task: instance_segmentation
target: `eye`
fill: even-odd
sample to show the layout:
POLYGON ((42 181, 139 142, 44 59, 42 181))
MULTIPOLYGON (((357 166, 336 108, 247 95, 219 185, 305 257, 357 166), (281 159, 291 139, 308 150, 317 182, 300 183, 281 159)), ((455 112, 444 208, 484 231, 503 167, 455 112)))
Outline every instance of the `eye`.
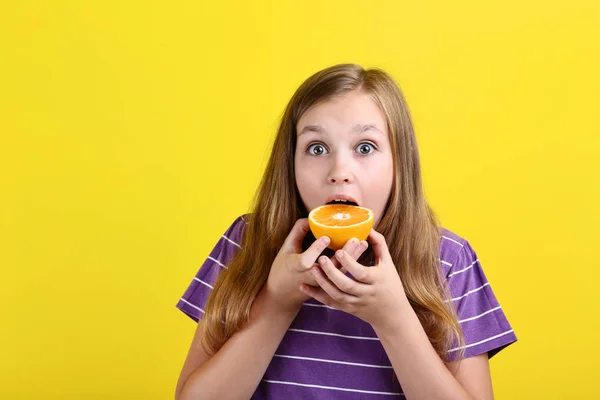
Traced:
POLYGON ((370 154, 376 150, 376 149, 375 145, 369 142, 362 142, 357 146, 356 150, 359 154, 363 155, 367 155, 370 154))
POLYGON ((310 145, 309 146, 307 150, 309 154, 318 156, 327 153, 327 150, 324 145, 323 145, 319 143, 314 143, 310 145))

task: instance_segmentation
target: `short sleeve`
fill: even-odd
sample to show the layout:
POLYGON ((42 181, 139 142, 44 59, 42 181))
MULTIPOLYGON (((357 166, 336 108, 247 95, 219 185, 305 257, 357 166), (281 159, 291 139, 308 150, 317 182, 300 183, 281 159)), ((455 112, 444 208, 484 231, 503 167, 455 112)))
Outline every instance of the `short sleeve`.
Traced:
MULTIPOLYGON (((458 251, 457 256, 448 271, 447 275, 451 296, 457 310, 458 317, 465 339, 464 353, 463 357, 466 358, 486 353, 491 357, 507 346, 515 342, 517 338, 490 285, 485 275, 476 253, 468 242, 463 240, 461 244, 463 248, 458 251)), ((450 349, 450 359, 455 351, 456 352, 459 348, 450 349)))
POLYGON ((200 268, 184 293, 175 306, 197 322, 202 319, 207 301, 215 283, 220 273, 225 269, 235 254, 241 247, 243 232, 246 225, 246 218, 240 215, 231 225, 220 238, 209 255, 200 268))

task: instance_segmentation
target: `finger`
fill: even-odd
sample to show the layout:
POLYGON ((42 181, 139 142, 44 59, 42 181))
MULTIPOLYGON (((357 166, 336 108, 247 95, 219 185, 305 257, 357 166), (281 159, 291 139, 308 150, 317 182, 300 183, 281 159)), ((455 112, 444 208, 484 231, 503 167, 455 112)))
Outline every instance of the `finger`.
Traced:
POLYGON ((322 270, 333 284, 342 292, 358 297, 364 293, 364 285, 347 276, 334 266, 332 261, 329 258, 321 256, 318 260, 322 270))
POLYGON ((311 268, 315 264, 316 260, 319 256, 327 247, 331 240, 326 236, 322 236, 313 242, 310 246, 301 256, 301 261, 300 263, 303 270, 307 270, 311 268))
MULTIPOLYGON (((356 238, 352 238, 346 244, 342 250, 343 250, 350 254, 354 260, 358 260, 364 252, 368 247, 368 243, 365 241, 360 241, 356 238), (353 247, 347 245, 352 241, 353 247)), ((347 271, 339 262, 335 257, 330 258, 334 264, 342 273, 346 273, 347 271)))
POLYGON ((342 291, 334 284, 328 278, 320 267, 316 266, 309 271, 314 275, 315 279, 321 288, 334 300, 339 303, 348 305, 356 303, 359 299, 355 296, 342 291))
POLYGON ((304 238, 310 229, 307 217, 297 220, 285 240, 282 246, 287 252, 302 253, 302 242, 304 238))
POLYGON ((343 305, 338 303, 329 296, 322 288, 318 287, 314 287, 306 285, 303 285, 299 288, 302 292, 315 299, 321 303, 335 309, 341 310, 345 307, 343 305))
POLYGON ((379 261, 391 261, 391 256, 387 244, 383 235, 373 229, 369 234, 368 239, 370 239, 370 243, 372 244, 374 253, 376 258, 376 262, 379 263, 379 261))
POLYGON ((353 254, 351 253, 352 258, 357 261, 368 248, 368 242, 364 240, 358 243, 356 249, 355 249, 353 254))
MULTIPOLYGON (((354 238, 350 238, 344 245, 342 249, 351 254, 353 254, 356 252, 356 248, 358 244, 358 239, 354 238)), ((342 267, 341 265, 335 257, 332 257, 331 259, 334 265, 337 269, 341 269, 342 267)), ((344 273, 347 271, 343 270, 341 271, 344 273)))
MULTIPOLYGON (((360 264, 356 261, 347 253, 343 251, 339 251, 334 255, 340 262, 343 267, 359 282, 363 284, 373 284, 375 280, 372 271, 369 267, 364 266, 360 264)), ((347 276, 343 275, 349 279, 347 276)))

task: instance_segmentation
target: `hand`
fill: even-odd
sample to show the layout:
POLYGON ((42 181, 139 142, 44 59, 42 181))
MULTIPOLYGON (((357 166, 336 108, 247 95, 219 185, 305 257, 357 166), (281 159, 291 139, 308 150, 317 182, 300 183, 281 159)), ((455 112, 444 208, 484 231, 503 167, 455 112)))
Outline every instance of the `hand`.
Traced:
MULTIPOLYGON (((361 256, 368 247, 368 245, 365 241, 361 241, 356 238, 350 238, 344 245, 342 249, 343 250, 350 254, 353 259, 356 260, 361 256)), ((347 272, 345 268, 341 265, 339 260, 336 257, 332 256, 331 261, 335 267, 345 274, 347 272)), ((311 276, 315 283, 310 286, 318 287, 318 284, 315 279, 311 273, 311 276)))
POLYGON ((322 303, 354 315, 369 323, 374 327, 382 325, 398 314, 399 309, 408 303, 400 278, 394 265, 384 237, 373 229, 368 237, 373 246, 375 257, 375 267, 365 267, 357 262, 344 250, 337 251, 335 256, 340 262, 341 266, 347 270, 355 279, 350 278, 336 268, 331 260, 326 257, 319 257, 319 265, 310 269, 320 287, 316 288, 303 284, 300 290, 322 303))
MULTIPOLYGON (((362 243, 356 238, 350 238, 344 245, 343 250, 350 254, 353 259, 356 260, 361 256, 368 247, 367 243, 363 241, 362 243)), ((331 261, 335 267, 345 274, 348 271, 342 266, 337 258, 333 257, 333 253, 331 261)), ((319 287, 318 283, 316 282, 315 278, 311 273, 309 275, 310 282, 305 283, 309 285, 315 287, 319 287)), ((328 258, 330 256, 326 253, 329 253, 332 251, 328 248, 325 254, 328 258)))
MULTIPOLYGON (((319 286, 310 271, 311 267, 315 266, 316 259, 325 249, 330 242, 329 238, 324 236, 315 240, 307 250, 302 253, 302 242, 309 230, 308 219, 304 218, 297 221, 284 242, 273 263, 265 287, 268 295, 274 299, 283 310, 294 310, 311 297, 298 290, 299 285, 319 286)), ((350 239, 343 249, 357 260, 365 249, 359 251, 357 239, 350 239)))

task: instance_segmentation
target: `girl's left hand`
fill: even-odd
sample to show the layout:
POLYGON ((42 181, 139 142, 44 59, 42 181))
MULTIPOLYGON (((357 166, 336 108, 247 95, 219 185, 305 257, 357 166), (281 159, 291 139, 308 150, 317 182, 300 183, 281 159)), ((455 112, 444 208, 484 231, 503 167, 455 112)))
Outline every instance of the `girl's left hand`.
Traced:
MULTIPOLYGON (((375 267, 366 267, 358 263, 345 250, 338 250, 335 255, 341 264, 355 279, 350 278, 337 268, 328 257, 322 256, 318 259, 320 266, 313 266, 311 270, 320 288, 302 285, 300 290, 322 303, 334 308, 350 313, 369 323, 374 327, 389 323, 389 318, 397 317, 402 307, 408 304, 402 283, 393 262, 384 237, 374 230, 370 230, 369 238, 374 250, 375 258, 375 267)), ((366 241, 361 243, 366 249, 366 241)))

